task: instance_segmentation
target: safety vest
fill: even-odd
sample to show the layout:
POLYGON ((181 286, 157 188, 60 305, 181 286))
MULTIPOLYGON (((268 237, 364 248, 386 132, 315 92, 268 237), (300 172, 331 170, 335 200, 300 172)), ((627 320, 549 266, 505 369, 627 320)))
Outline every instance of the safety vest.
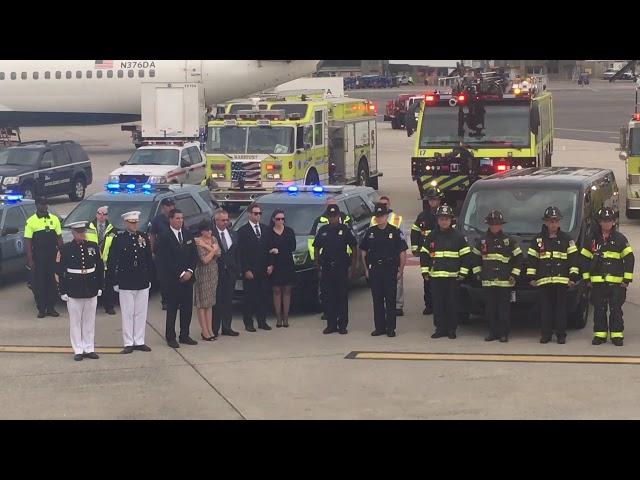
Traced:
POLYGON ((33 255, 37 258, 45 258, 49 257, 54 258, 58 249, 57 238, 62 234, 61 225, 59 218, 53 214, 49 213, 47 217, 39 217, 35 213, 27 219, 24 232, 24 238, 31 239, 33 255))
MULTIPOLYGON (((310 258, 313 261, 315 258, 315 250, 313 245, 314 239, 321 227, 329 223, 329 219, 324 215, 319 217, 315 229, 312 233, 312 237, 307 240, 308 250, 310 258)), ((351 217, 347 214, 341 213, 340 219, 340 223, 350 226, 351 221, 351 217)), ((351 247, 347 245, 347 254, 351 255, 352 251, 351 247)))
POLYGON ((105 229, 104 242, 101 246, 99 242, 97 227, 94 223, 90 223, 89 227, 86 233, 86 240, 94 242, 100 246, 101 250, 101 257, 106 268, 109 252, 114 238, 116 233, 112 224, 110 222, 105 229))

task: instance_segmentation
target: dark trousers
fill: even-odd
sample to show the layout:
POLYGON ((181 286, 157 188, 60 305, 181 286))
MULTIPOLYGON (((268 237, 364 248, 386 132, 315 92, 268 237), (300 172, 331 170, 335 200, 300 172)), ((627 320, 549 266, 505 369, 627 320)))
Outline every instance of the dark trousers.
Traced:
POLYGON ((459 283, 456 278, 430 278, 434 315, 434 324, 437 332, 455 333, 458 324, 457 307, 459 288, 459 283))
POLYGON ((348 269, 341 266, 337 266, 333 268, 327 267, 322 267, 320 284, 321 282, 322 298, 325 299, 323 306, 328 328, 335 330, 338 329, 346 329, 348 324, 348 269))
POLYGON ((105 279, 105 285, 102 294, 99 298, 102 304, 105 309, 113 308, 115 304, 115 298, 116 294, 113 288, 113 283, 112 279, 107 276, 105 279))
POLYGON ((193 306, 193 282, 186 282, 168 286, 167 291, 166 332, 166 340, 175 340, 176 336, 175 327, 176 318, 178 310, 180 311, 180 339, 188 338, 192 314, 193 306))
POLYGON ((601 284, 597 283, 592 285, 591 299, 594 306, 594 333, 600 333, 602 338, 606 338, 607 332, 616 333, 622 333, 624 329, 622 306, 626 299, 626 289, 620 285, 616 284, 601 284), (609 311, 609 318, 607 321, 607 304, 609 311))
POLYGON ((226 270, 220 270, 218 284, 216 294, 216 303, 213 309, 214 321, 213 330, 217 336, 221 329, 223 333, 231 330, 232 314, 232 305, 235 283, 235 279, 226 270))
POLYGON ((396 327, 396 312, 397 276, 398 268, 396 264, 392 263, 378 265, 373 265, 369 273, 369 279, 373 300, 375 330, 379 332, 387 332, 394 331, 396 327))
POLYGON ((55 260, 51 261, 50 260, 34 259, 34 263, 32 285, 34 296, 38 310, 43 311, 53 308, 57 302, 58 294, 58 290, 54 275, 56 267, 55 260))
POLYGON ((540 291, 541 332, 543 336, 549 337, 555 332, 557 337, 566 337, 567 319, 567 285, 561 284, 549 284, 539 287, 540 291))
POLYGON ((433 310, 432 294, 431 291, 430 281, 424 281, 423 279, 423 291, 424 295, 423 296, 425 307, 428 310, 433 310))
POLYGON ((489 328, 489 334, 494 337, 501 337, 509 334, 510 326, 510 296, 511 288, 492 286, 494 287, 484 287, 485 297, 485 316, 487 320, 489 328))
MULTIPOLYGON (((266 323, 267 308, 270 303, 269 293, 270 291, 268 280, 266 277, 255 277, 251 280, 243 279, 244 300, 243 309, 243 320, 246 327, 253 326, 253 316, 255 316, 259 327, 266 323)), ((231 294, 233 295, 233 290, 231 294)))

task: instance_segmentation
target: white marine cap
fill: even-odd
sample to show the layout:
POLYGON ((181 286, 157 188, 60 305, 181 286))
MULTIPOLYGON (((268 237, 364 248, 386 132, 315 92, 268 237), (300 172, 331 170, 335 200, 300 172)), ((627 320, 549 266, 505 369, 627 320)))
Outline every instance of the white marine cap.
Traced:
POLYGON ((131 211, 125 213, 121 215, 124 221, 138 221, 141 213, 140 211, 131 211))
POLYGON ((90 222, 86 221, 77 221, 79 222, 74 222, 66 225, 68 227, 73 230, 86 230, 88 227, 90 222))

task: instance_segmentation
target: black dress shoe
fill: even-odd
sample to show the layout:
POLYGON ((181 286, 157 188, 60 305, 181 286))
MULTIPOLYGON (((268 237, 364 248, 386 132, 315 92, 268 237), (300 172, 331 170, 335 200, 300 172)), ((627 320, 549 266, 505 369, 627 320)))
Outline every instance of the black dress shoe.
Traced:
POLYGON ((89 352, 91 353, 85 353, 84 356, 85 358, 94 359, 99 359, 99 355, 98 354, 94 352, 89 352))
POLYGON ((51 317, 58 317, 60 316, 58 312, 53 308, 49 308, 51 309, 47 309, 46 314, 51 317))
POLYGON ((105 313, 109 315, 115 315, 116 313, 113 307, 108 307, 110 308, 105 308, 105 313))
POLYGON ((404 314, 403 309, 396 309, 395 312, 396 316, 404 316, 404 314))
POLYGON ((343 334, 343 335, 348 333, 348 330, 345 328, 343 328, 338 330, 339 334, 343 334))
POLYGON ((566 336, 560 336, 558 337, 557 338, 557 343, 560 344, 565 344, 566 342, 566 336))
POLYGON ((448 334, 448 338, 451 339, 456 339, 457 337, 456 332, 451 332, 448 334))
POLYGON ((259 330, 260 329, 268 331, 273 329, 271 328, 266 322, 258 326, 259 330))
POLYGON ((433 310, 430 308, 425 307, 425 308, 422 313, 424 315, 431 315, 433 314, 433 310))
POLYGON ((592 341, 592 345, 598 345, 603 344, 607 342, 607 339, 605 338, 598 337, 594 337, 592 341))
POLYGON ((390 330, 387 332, 387 336, 390 337, 395 337, 396 335, 396 334, 395 330, 390 330))
POLYGON ((153 350, 148 346, 145 344, 140 345, 134 346, 134 349, 137 350, 147 352, 149 352, 153 350))
POLYGON ((37 318, 45 318, 46 314, 44 311, 38 311, 37 318))
POLYGON ((252 326, 246 326, 245 329, 246 331, 251 332, 256 332, 256 329, 252 326))
POLYGON ((494 341, 499 339, 499 336, 489 335, 483 339, 487 342, 489 342, 494 341))
POLYGON ((231 330, 227 330, 229 331, 222 331, 221 335, 226 336, 239 336, 239 332, 238 332, 231 330))
POLYGON ((499 340, 501 343, 505 343, 508 342, 508 336, 506 335, 502 336, 501 336, 499 340))
POLYGON ((617 337, 616 338, 612 338, 612 343, 616 346, 623 346, 623 338, 617 337))
POLYGON ((385 335, 386 332, 382 331, 374 330, 371 334, 371 336, 378 336, 385 335))
POLYGON ((82 361, 84 357, 83 354, 75 354, 74 356, 74 360, 77 361, 82 361))
POLYGON ((169 340, 167 341, 167 345, 172 348, 179 348, 180 346, 176 340, 174 338, 173 340, 169 340))
POLYGON ((327 327, 323 330, 323 334, 331 334, 337 332, 338 330, 333 328, 327 327))
POLYGON ((189 345, 196 345, 199 343, 189 337, 184 337, 186 338, 180 338, 179 341, 181 343, 189 345))
POLYGON ((134 347, 132 346, 125 346, 121 352, 123 354, 129 354, 133 352, 134 351, 134 347))
POLYGON ((432 339, 442 338, 448 336, 447 332, 441 331, 436 330, 431 336, 432 339))
POLYGON ((545 344, 550 342, 551 340, 551 336, 543 336, 542 338, 541 336, 540 342, 541 344, 545 344))

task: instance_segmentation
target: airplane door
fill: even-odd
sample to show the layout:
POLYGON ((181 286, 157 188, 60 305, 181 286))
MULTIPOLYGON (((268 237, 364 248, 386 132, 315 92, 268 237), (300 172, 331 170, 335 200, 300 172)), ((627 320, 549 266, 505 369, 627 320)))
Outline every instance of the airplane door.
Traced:
POLYGON ((195 82, 202 83, 202 60, 186 60, 185 71, 186 75, 185 82, 195 82))

